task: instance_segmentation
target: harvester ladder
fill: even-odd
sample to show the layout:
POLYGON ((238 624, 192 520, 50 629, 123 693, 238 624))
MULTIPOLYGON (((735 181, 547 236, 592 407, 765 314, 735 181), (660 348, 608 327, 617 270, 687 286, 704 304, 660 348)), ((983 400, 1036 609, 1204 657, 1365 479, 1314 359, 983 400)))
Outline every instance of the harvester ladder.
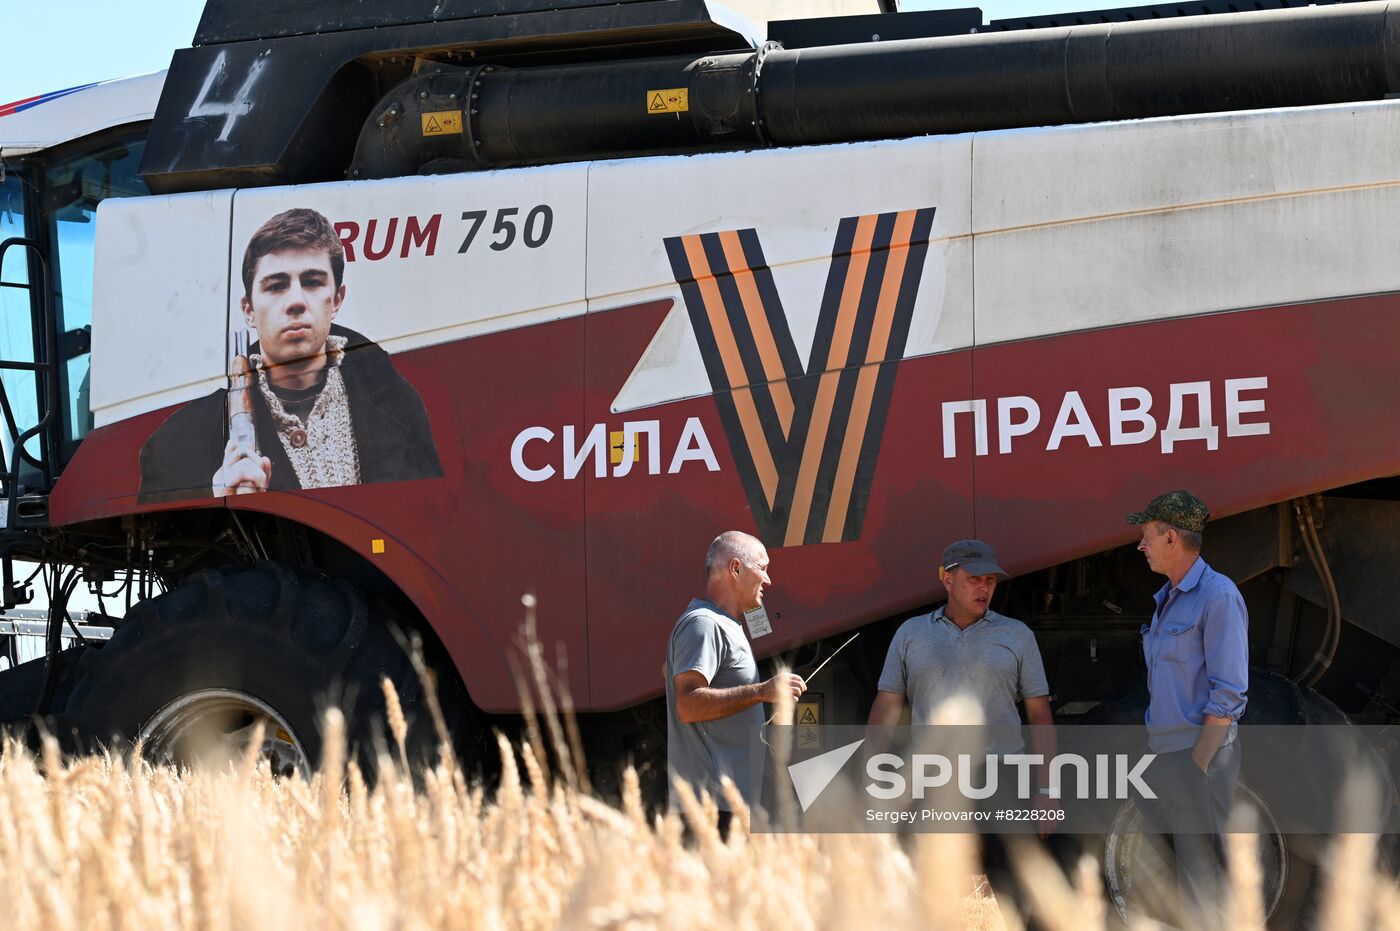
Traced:
POLYGON ((28 238, 14 237, 0 242, 0 269, 4 268, 4 258, 11 246, 28 250, 32 260, 29 266, 39 271, 37 284, 32 273, 24 283, 0 280, 0 287, 22 290, 30 294, 31 315, 39 307, 37 328, 40 338, 35 341, 35 362, 0 359, 0 370, 35 372, 42 377, 37 394, 38 418, 34 425, 21 431, 3 381, 0 379, 0 410, 11 444, 11 454, 0 475, 0 492, 6 504, 0 530, 21 526, 24 516, 43 518, 47 512, 45 497, 52 488, 59 441, 58 426, 55 415, 59 392, 56 353, 58 342, 48 259, 38 242, 28 238), (20 471, 22 463, 27 463, 39 471, 39 487, 24 488, 25 503, 34 508, 31 514, 20 514, 20 471), (41 456, 36 458, 25 447, 30 438, 43 434, 41 456), (39 290, 39 302, 32 300, 36 285, 39 290))

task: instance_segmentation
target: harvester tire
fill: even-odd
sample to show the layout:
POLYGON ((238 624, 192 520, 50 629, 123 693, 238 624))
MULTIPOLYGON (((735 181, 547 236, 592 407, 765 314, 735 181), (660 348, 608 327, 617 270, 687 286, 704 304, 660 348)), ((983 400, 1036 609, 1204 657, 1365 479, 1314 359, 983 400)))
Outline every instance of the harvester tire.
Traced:
MULTIPOLYGON (((1283 833, 1263 797, 1248 786, 1259 787, 1265 797, 1271 779, 1295 780, 1301 777, 1293 772, 1281 773, 1261 769, 1246 751, 1237 796, 1260 812, 1260 851, 1267 926, 1273 931, 1311 928, 1316 924, 1324 878, 1323 865, 1332 841, 1327 836, 1283 833)), ((1249 703, 1242 726, 1265 725, 1303 727, 1313 725, 1345 726, 1349 721, 1345 713, 1323 695, 1267 670, 1256 667, 1250 669, 1249 703)), ((1111 917, 1124 920, 1124 898, 1133 880, 1131 859, 1116 854, 1129 849, 1131 839, 1139 825, 1126 805, 1115 825, 1116 830, 1098 844, 1084 843, 1080 847, 1097 856, 1104 869, 1103 880, 1113 906, 1111 917)), ((1119 723, 1141 721, 1145 695, 1140 694, 1092 723, 1119 723)), ((1382 860, 1389 868, 1396 845, 1383 838, 1382 860)))
MULTIPOLYGON (((438 745, 422 684, 394 631, 408 628, 397 613, 347 581, 275 562, 205 571, 188 578, 171 591, 134 606, 108 643, 83 654, 71 696, 57 724, 81 751, 103 746, 125 751, 140 739, 149 758, 181 764, 181 734, 161 733, 161 729, 203 727, 228 734, 252 732, 251 720, 265 722, 265 752, 270 740, 298 750, 297 769, 313 768, 322 761, 323 715, 331 706, 343 710, 351 755, 370 773, 381 746, 398 755, 385 722, 384 677, 394 684, 409 727, 406 745, 411 769, 435 760, 438 745), (196 722, 202 707, 211 721, 196 722)), ((459 728, 470 711, 466 696, 449 670, 439 669, 439 695, 452 727, 459 728)))

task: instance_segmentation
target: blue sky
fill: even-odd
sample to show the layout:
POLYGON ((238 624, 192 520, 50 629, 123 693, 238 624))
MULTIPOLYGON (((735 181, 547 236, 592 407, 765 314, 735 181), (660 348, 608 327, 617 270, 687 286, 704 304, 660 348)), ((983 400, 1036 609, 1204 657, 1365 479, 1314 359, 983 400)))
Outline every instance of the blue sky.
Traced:
POLYGON ((167 68, 173 49, 190 45, 203 7, 203 0, 142 0, 138 4, 107 0, 68 0, 62 3, 7 0, 0 9, 0 103, 81 84, 167 68))
MULTIPOLYGON (((60 5, 50 0, 36 4, 19 0, 7 0, 0 8, 0 104, 76 85, 166 68, 174 49, 188 46, 195 32, 204 0, 143 0, 139 3, 124 3, 113 0, 67 0, 60 5)), ((966 0, 908 0, 907 9, 943 9, 980 5, 987 19, 1080 9, 1097 9, 1128 5, 1124 0, 986 0, 980 4, 966 0)))

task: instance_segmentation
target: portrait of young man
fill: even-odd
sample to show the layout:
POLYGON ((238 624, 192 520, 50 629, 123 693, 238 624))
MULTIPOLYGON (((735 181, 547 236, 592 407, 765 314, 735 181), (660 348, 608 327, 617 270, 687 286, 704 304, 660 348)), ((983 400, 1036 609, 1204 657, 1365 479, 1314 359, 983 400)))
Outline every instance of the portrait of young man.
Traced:
POLYGON ((298 490, 437 477, 444 475, 420 395, 396 370, 388 353, 361 334, 334 322, 346 297, 344 249, 330 221, 314 209, 292 208, 269 219, 252 235, 242 259, 241 319, 254 341, 230 361, 230 385, 175 411, 148 439, 140 453, 142 503, 277 490, 298 490))

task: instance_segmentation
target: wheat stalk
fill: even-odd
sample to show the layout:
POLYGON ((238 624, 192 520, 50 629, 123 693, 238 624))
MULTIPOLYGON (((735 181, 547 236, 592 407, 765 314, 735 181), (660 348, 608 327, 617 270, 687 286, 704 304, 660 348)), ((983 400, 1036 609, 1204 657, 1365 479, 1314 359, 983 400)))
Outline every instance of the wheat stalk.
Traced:
MULTIPOLYGON (((11 739, 0 750, 0 893, 5 927, 71 931, 241 931, 272 926, 360 931, 547 931, 551 929, 699 929, 846 931, 862 928, 1016 930, 1021 922, 973 883, 978 870, 975 837, 955 834, 914 836, 763 833, 729 780, 720 789, 734 816, 727 843, 715 828, 716 801, 680 785, 675 793, 680 812, 648 819, 636 770, 623 769, 621 803, 614 805, 561 777, 551 779, 532 746, 496 734, 500 779, 493 787, 462 782, 463 767, 441 756, 416 781, 404 770, 406 754, 383 751, 373 783, 347 755, 345 718, 333 711, 325 715, 322 771, 313 778, 274 778, 252 749, 224 768, 177 770, 115 755, 64 760, 53 745, 36 755, 11 739)), ((1374 836, 1346 835, 1333 847, 1319 928, 1400 930, 1400 888, 1376 872, 1374 836)), ((1090 931, 1107 920, 1096 864, 1085 859, 1068 878, 1032 844, 1022 868, 1041 919, 1051 927, 1090 931)), ((1236 825, 1230 840, 1231 927, 1259 930, 1262 924, 1255 836, 1236 825)))

